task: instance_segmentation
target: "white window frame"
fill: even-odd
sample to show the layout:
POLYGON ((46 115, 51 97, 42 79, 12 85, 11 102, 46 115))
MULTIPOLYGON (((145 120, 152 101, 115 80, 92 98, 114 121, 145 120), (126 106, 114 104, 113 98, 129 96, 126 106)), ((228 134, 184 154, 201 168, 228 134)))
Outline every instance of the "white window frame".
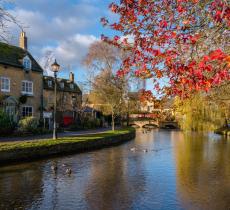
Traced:
POLYGON ((53 84, 52 80, 48 80, 48 87, 52 87, 53 85, 53 84))
POLYGON ((4 92, 10 92, 10 78, 8 77, 0 77, 1 81, 1 91, 4 92), (8 89, 4 89, 6 88, 2 85, 6 85, 3 83, 3 80, 7 80, 8 82, 8 89))
POLYGON ((30 58, 27 56, 26 55, 23 59, 23 68, 26 70, 31 70, 32 64, 30 58))
POLYGON ((60 88, 63 89, 64 89, 65 85, 65 83, 64 82, 60 82, 60 88))
POLYGON ((33 106, 22 106, 22 117, 28 117, 33 116, 33 106), (31 108, 32 112, 31 115, 25 114, 27 115, 23 115, 23 109, 25 108, 31 108))
POLYGON ((74 84, 71 83, 70 85, 70 89, 72 89, 73 91, 74 87, 74 84))
POLYGON ((22 87, 21 93, 27 95, 33 95, 33 82, 31 81, 26 80, 22 80, 21 86, 22 84, 21 88, 22 87), (32 91, 30 92, 26 92, 28 91, 23 90, 23 83, 28 84, 32 84, 32 91))

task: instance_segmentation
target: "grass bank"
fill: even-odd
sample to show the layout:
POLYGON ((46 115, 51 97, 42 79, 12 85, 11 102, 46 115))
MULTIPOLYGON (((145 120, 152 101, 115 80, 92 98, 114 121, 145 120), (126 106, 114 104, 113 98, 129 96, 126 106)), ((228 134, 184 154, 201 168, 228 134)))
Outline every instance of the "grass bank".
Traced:
POLYGON ((102 133, 86 135, 66 137, 62 137, 56 140, 48 139, 14 142, 8 142, 0 143, 0 164, 6 164, 10 162, 16 162, 24 160, 28 161, 34 159, 40 158, 44 158, 53 155, 60 155, 73 153, 86 151, 88 150, 97 149, 114 145, 120 144, 126 141, 133 139, 135 136, 135 129, 130 127, 125 128, 114 131, 107 131, 102 133))

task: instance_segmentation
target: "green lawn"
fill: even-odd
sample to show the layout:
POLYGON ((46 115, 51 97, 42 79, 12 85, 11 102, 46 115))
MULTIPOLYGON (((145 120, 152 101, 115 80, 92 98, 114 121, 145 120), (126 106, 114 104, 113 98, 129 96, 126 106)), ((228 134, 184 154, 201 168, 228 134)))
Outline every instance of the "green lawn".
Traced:
POLYGON ((131 132, 135 130, 135 129, 131 127, 126 127, 128 128, 125 128, 113 131, 107 131, 102 133, 94 134, 82 135, 80 136, 62 137, 56 140, 50 139, 35 140, 29 141, 9 142, 0 143, 0 151, 7 151, 20 149, 27 148, 32 148, 49 147, 49 146, 65 144, 78 142, 91 141, 104 138, 107 137, 111 137, 123 134, 126 134, 131 132))

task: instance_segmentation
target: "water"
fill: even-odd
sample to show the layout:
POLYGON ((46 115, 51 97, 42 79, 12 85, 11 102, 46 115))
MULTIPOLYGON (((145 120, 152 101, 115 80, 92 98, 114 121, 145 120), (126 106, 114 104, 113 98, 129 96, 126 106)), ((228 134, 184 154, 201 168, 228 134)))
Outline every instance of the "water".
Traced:
POLYGON ((146 134, 138 130, 136 139, 128 143, 115 147, 63 157, 14 165, 0 168, 0 210, 27 209, 34 209, 49 210, 53 209, 68 210, 156 210, 198 209, 205 210, 230 210, 230 140, 216 135, 189 133, 185 134, 177 131, 161 131, 155 130, 146 134), (52 173, 51 166, 56 163, 58 167, 57 174, 52 173), (69 176, 65 174, 66 167, 71 167, 73 173, 69 176), (136 151, 129 151, 135 147, 136 151), (147 148, 148 152, 142 151, 147 148), (61 166, 66 163, 68 166, 61 166))

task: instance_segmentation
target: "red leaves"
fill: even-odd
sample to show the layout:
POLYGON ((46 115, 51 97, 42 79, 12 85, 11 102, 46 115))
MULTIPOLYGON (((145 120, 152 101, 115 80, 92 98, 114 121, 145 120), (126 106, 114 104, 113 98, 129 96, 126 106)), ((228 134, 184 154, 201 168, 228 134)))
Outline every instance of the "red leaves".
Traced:
POLYGON ((197 34, 195 35, 190 37, 190 40, 192 45, 197 44, 195 43, 199 40, 200 36, 201 35, 197 34))
POLYGON ((115 13, 117 13, 119 9, 118 5, 114 4, 116 3, 111 3, 109 6, 110 10, 115 13))
POLYGON ((227 56, 227 55, 223 53, 220 49, 218 49, 216 50, 211 52, 209 55, 210 60, 218 60, 223 61, 227 56))
POLYGON ((177 11, 180 13, 183 13, 187 11, 185 8, 180 5, 177 7, 177 11))
POLYGON ((159 24, 160 27, 162 28, 166 28, 168 24, 167 21, 163 20, 161 20, 159 24))
POLYGON ((155 100, 154 99, 152 92, 149 90, 147 90, 147 91, 143 89, 139 91, 139 100, 142 102, 151 101, 155 100))
POLYGON ((152 49, 151 52, 153 56, 160 56, 161 55, 161 51, 159 49, 155 50, 157 49, 152 49))
MULTIPOLYGON (((130 72, 134 73, 137 77, 144 78, 154 77, 154 88, 159 91, 163 89, 159 84, 159 79, 166 78, 168 82, 167 87, 171 94, 186 95, 193 91, 207 91, 214 86, 230 78, 228 69, 230 66, 230 57, 223 52, 221 47, 227 43, 212 46, 213 33, 209 38, 209 31, 220 33, 226 33, 228 24, 230 26, 230 7, 222 0, 203 1, 195 0, 121 0, 119 4, 112 3, 110 6, 111 11, 119 15, 119 21, 110 25, 112 29, 123 33, 124 36, 132 36, 133 43, 128 43, 127 39, 121 39, 118 35, 112 39, 102 38, 109 43, 128 50, 128 58, 123 63, 122 69, 118 71, 118 75, 122 76, 130 72), (211 51, 215 46, 217 49, 211 51)), ((102 22, 105 26, 108 24, 107 20, 103 19, 102 22)))

